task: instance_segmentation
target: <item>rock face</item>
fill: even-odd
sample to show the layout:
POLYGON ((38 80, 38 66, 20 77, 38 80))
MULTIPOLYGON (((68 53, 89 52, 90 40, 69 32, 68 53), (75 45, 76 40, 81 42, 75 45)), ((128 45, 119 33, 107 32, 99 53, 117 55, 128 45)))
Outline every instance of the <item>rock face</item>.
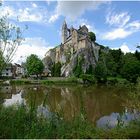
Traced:
POLYGON ((88 70, 89 66, 91 66, 94 68, 98 60, 100 46, 95 43, 96 42, 91 41, 90 37, 88 33, 88 29, 85 25, 81 27, 80 25, 79 29, 74 29, 72 26, 69 30, 67 27, 67 25, 65 21, 62 27, 62 43, 58 46, 52 49, 51 49, 47 52, 43 61, 46 67, 50 70, 51 70, 52 64, 59 62, 61 63, 61 76, 67 77, 73 74, 73 70, 78 64, 79 59, 82 59, 82 69, 84 73, 88 70))

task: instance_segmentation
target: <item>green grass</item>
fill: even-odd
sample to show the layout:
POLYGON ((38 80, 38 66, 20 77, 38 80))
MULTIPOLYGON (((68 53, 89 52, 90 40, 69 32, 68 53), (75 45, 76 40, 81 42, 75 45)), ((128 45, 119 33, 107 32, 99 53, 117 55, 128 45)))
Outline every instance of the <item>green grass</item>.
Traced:
POLYGON ((104 130, 96 128, 93 124, 82 117, 78 116, 73 119, 74 120, 68 121, 64 120, 58 115, 54 115, 50 118, 44 118, 43 116, 39 116, 37 117, 35 109, 28 109, 23 106, 16 107, 12 106, 13 107, 1 107, 0 112, 0 138, 3 139, 12 139, 19 139, 21 138, 27 139, 31 138, 34 139, 61 138, 72 138, 70 139, 77 138, 106 138, 140 138, 140 122, 139 120, 131 122, 128 127, 117 127, 110 130, 104 130))
POLYGON ((45 80, 36 80, 22 79, 17 79, 11 80, 11 84, 18 84, 16 85, 20 84, 18 85, 25 84, 44 84, 48 85, 53 84, 75 84, 79 83, 78 79, 74 77, 66 78, 62 78, 62 80, 60 76, 60 78, 58 77, 56 78, 49 78, 45 80))

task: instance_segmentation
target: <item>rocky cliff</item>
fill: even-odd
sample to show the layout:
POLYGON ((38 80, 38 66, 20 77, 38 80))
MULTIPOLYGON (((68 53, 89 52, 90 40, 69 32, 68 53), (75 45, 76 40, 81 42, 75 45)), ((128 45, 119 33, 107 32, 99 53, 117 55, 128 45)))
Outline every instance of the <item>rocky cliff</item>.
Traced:
POLYGON ((86 73, 86 72, 89 68, 91 65, 94 68, 98 60, 100 46, 97 44, 93 42, 86 46, 87 47, 76 49, 74 51, 74 46, 70 45, 65 46, 65 45, 62 44, 54 48, 49 50, 46 54, 44 60, 43 58, 44 65, 45 63, 45 68, 49 71, 51 71, 53 64, 60 62, 61 64, 61 76, 63 76, 65 77, 73 75, 73 71, 77 65, 78 65, 80 61, 82 61, 81 66, 84 73, 86 73))

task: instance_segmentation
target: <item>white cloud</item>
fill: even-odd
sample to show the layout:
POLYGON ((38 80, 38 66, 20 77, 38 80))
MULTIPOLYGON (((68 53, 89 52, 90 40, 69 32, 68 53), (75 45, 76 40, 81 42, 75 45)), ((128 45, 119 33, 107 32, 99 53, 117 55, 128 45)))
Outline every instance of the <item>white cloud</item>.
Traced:
POLYGON ((6 7, 1 7, 0 10, 0 17, 7 15, 10 17, 15 17, 15 11, 12 7, 8 6, 4 6, 6 7))
POLYGON ((39 37, 35 37, 37 38, 26 38, 24 42, 23 41, 22 45, 19 46, 17 51, 14 57, 13 56, 13 61, 11 62, 16 63, 21 63, 21 62, 26 60, 26 59, 29 55, 34 54, 38 55, 40 59, 41 58, 42 59, 45 55, 45 53, 50 49, 54 47, 49 46, 49 44, 43 39, 39 37))
POLYGON ((22 7, 19 9, 15 9, 14 7, 8 6, 2 6, 0 10, 0 17, 4 16, 8 14, 8 17, 12 19, 17 19, 17 17, 20 22, 28 21, 35 22, 40 22, 44 23, 46 21, 46 17, 47 11, 48 10, 42 11, 42 9, 39 9, 37 5, 34 2, 33 4, 32 2, 31 7, 22 8, 22 7))
POLYGON ((131 16, 126 12, 122 12, 124 13, 114 14, 115 13, 111 14, 109 13, 106 18, 106 23, 107 23, 112 26, 114 27, 111 30, 110 30, 104 33, 102 33, 101 38, 105 40, 109 40, 122 39, 127 37, 132 34, 136 32, 139 32, 140 30, 140 21, 136 20, 138 21, 131 21, 130 23, 131 16), (115 25, 115 29, 114 26, 114 24, 115 25))
POLYGON ((127 44, 125 43, 124 43, 118 48, 110 48, 112 49, 116 49, 114 50, 119 49, 121 49, 123 53, 129 53, 129 52, 133 53, 134 51, 135 50, 130 50, 127 44))
POLYGON ((49 23, 51 23, 57 20, 59 16, 57 13, 53 15, 52 15, 49 20, 49 23))
POLYGON ((116 29, 115 29, 106 33, 102 36, 103 39, 108 40, 112 40, 124 38, 133 33, 130 31, 128 31, 122 28, 118 28, 116 29))
POLYGON ((125 27, 127 28, 131 28, 131 30, 140 30, 140 21, 134 21, 130 23, 125 27))
POLYGON ((32 3, 32 7, 37 8, 38 6, 34 3, 32 3))
POLYGON ((127 12, 123 12, 118 14, 110 12, 109 12, 106 17, 106 23, 108 23, 108 24, 117 26, 122 27, 125 25, 127 24, 125 23, 128 23, 131 17, 130 16, 127 12))
POLYGON ((126 44, 127 43, 123 43, 120 47, 120 48, 122 51, 122 52, 126 53, 131 52, 129 48, 126 44))
POLYGON ((23 22, 24 21, 33 21, 38 22, 43 21, 43 15, 41 13, 37 12, 32 12, 34 11, 30 8, 31 9, 28 8, 24 8, 26 9, 19 9, 19 11, 18 15, 19 21, 23 22))

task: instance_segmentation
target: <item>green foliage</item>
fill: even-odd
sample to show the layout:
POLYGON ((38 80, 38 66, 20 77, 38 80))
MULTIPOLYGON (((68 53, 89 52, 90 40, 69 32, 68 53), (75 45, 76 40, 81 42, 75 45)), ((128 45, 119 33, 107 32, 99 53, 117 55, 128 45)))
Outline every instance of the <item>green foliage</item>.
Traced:
POLYGON ((78 61, 77 64, 73 70, 73 73, 75 77, 80 77, 81 73, 82 75, 83 73, 82 65, 84 60, 83 57, 78 57, 78 61))
POLYGON ((54 63, 52 67, 51 73, 53 77, 60 77, 61 75, 61 63, 59 62, 55 63, 54 63))
POLYGON ((107 78, 107 71, 106 67, 104 63, 99 61, 96 66, 95 68, 94 75, 98 83, 99 81, 99 83, 102 82, 100 83, 105 82, 106 82, 107 78))
POLYGON ((126 61, 122 68, 122 71, 121 72, 123 77, 125 78, 129 81, 135 83, 137 82, 137 79, 140 75, 140 62, 137 60, 133 60, 133 59, 129 61, 126 61))
POLYGON ((93 66, 91 65, 88 66, 90 67, 86 70, 86 74, 88 74, 93 75, 94 71, 93 66))
POLYGON ((135 56, 140 62, 140 51, 139 53, 136 49, 134 56, 135 54, 135 56))
POLYGON ((29 75, 37 75, 38 78, 38 75, 42 74, 43 70, 44 70, 44 66, 42 61, 39 59, 37 55, 31 54, 28 58, 27 56, 26 65, 27 71, 29 75))
POLYGON ((91 41, 95 42, 96 41, 96 37, 95 33, 91 32, 89 32, 89 36, 91 40, 91 41))
POLYGON ((84 74, 80 75, 80 77, 83 81, 84 85, 86 83, 95 83, 95 80, 93 75, 87 74, 84 74))

